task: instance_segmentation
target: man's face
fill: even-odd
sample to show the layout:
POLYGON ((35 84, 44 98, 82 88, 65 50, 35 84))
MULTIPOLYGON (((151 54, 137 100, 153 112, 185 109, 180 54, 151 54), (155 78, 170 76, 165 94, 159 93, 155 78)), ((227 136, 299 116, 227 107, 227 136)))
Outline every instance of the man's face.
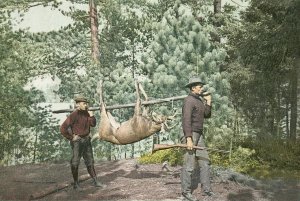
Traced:
POLYGON ((78 102, 77 105, 78 109, 81 110, 87 110, 88 108, 88 103, 84 102, 78 102))
POLYGON ((195 94, 200 95, 200 93, 201 93, 203 89, 203 85, 200 84, 192 87, 192 92, 195 94))

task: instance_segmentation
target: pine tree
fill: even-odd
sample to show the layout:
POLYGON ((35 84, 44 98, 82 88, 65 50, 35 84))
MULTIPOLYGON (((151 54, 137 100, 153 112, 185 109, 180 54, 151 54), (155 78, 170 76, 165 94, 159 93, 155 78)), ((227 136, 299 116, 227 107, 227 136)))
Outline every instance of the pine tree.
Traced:
POLYGON ((299 1, 268 1, 270 0, 259 1, 253 0, 248 8, 241 16, 241 25, 234 31, 229 40, 233 51, 231 56, 232 62, 230 66, 232 93, 236 105, 245 115, 253 127, 258 130, 258 135, 259 139, 267 137, 289 138, 295 141, 297 136, 297 86, 299 91, 299 84, 297 85, 299 79, 299 48, 299 12, 300 7, 299 1))
MULTIPOLYGON (((155 29, 156 33, 152 44, 148 53, 143 56, 143 72, 150 80, 149 87, 153 96, 159 98, 186 94, 187 90, 184 87, 190 77, 197 76, 201 78, 207 84, 207 88, 213 95, 213 116, 208 127, 208 133, 211 137, 220 138, 221 130, 216 130, 222 126, 226 125, 230 118, 230 102, 228 96, 229 84, 226 78, 226 74, 219 71, 219 65, 225 58, 226 54, 224 50, 220 48, 215 48, 212 44, 210 36, 210 32, 213 28, 211 24, 201 25, 191 13, 191 8, 187 5, 182 4, 180 1, 177 1, 173 8, 168 10, 161 21, 155 25, 155 29)), ((179 125, 175 130, 172 131, 173 139, 177 138, 180 131, 179 125)), ((172 105, 180 110, 182 102, 172 105)), ((166 107, 160 107, 160 110, 171 111, 166 107)), ((208 13, 202 13, 202 15, 208 15, 208 13)))

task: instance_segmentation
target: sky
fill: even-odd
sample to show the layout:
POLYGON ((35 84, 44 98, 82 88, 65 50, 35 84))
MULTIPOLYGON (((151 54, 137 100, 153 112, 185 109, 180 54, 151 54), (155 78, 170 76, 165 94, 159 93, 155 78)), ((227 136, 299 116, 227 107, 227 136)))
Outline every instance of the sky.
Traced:
MULTIPOLYGON (((15 26, 16 29, 27 29, 31 32, 45 32, 58 30, 62 27, 72 23, 72 22, 71 18, 63 15, 58 9, 54 9, 49 6, 49 7, 40 6, 37 6, 30 8, 28 12, 24 13, 23 20, 21 21, 18 13, 16 11, 13 15, 16 21, 15 26)), ((65 1, 61 1, 63 2, 62 5, 58 8, 64 11, 69 11, 69 7, 74 6, 75 8, 87 10, 88 9, 88 5, 80 4, 73 4, 69 2, 65 1)))

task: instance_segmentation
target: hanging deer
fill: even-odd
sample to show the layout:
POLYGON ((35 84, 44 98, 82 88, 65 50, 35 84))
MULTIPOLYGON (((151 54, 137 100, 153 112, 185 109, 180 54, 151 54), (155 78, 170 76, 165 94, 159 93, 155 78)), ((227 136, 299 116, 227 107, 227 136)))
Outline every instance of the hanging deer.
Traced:
POLYGON ((101 112, 99 130, 99 138, 102 140, 108 141, 114 144, 124 145, 136 142, 148 137, 161 130, 165 122, 168 118, 167 117, 157 118, 149 118, 146 114, 142 114, 142 108, 140 95, 139 91, 141 90, 146 98, 147 98, 140 84, 135 80, 135 85, 137 97, 134 113, 133 117, 127 121, 122 123, 118 123, 113 117, 110 112, 107 111, 103 100, 102 85, 102 80, 98 86, 100 97, 100 108, 101 112))

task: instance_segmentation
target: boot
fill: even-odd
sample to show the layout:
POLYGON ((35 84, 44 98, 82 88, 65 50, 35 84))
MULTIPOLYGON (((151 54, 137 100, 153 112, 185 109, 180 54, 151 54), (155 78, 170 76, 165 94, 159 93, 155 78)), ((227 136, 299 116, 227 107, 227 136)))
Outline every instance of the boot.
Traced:
POLYGON ((78 166, 75 166, 71 165, 71 169, 74 181, 73 185, 73 189, 75 189, 77 191, 81 191, 82 189, 79 184, 78 177, 78 166))
POLYGON ((190 193, 182 193, 183 199, 182 201, 200 201, 190 193))
POLYGON ((93 165, 89 166, 87 166, 88 173, 89 173, 93 181, 93 185, 96 187, 102 187, 102 188, 106 187, 106 185, 97 180, 97 176, 93 165))
POLYGON ((104 188, 107 186, 96 179, 98 178, 96 177, 92 178, 93 180, 93 184, 95 187, 99 187, 104 188))
POLYGON ((211 196, 216 195, 211 191, 205 190, 207 191, 204 191, 202 192, 202 196, 211 196))
POLYGON ((80 186, 78 181, 75 182, 74 180, 73 189, 77 191, 82 191, 82 190, 81 186, 80 186))

